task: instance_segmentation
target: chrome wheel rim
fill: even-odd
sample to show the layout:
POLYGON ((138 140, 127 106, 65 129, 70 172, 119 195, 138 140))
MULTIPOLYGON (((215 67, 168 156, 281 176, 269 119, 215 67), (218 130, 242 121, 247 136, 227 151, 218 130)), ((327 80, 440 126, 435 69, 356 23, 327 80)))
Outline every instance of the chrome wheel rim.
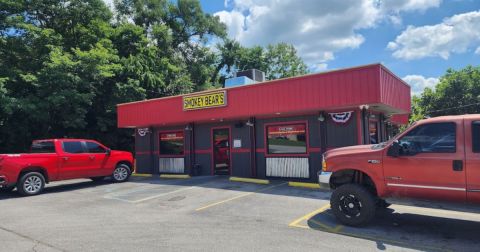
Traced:
POLYGON ((42 180, 40 177, 36 176, 29 176, 25 181, 23 185, 24 190, 29 193, 33 194, 38 192, 41 190, 42 186, 42 180))
POLYGON ((123 166, 119 166, 121 167, 116 168, 113 174, 114 178, 118 181, 122 181, 126 179, 128 176, 128 169, 123 166))

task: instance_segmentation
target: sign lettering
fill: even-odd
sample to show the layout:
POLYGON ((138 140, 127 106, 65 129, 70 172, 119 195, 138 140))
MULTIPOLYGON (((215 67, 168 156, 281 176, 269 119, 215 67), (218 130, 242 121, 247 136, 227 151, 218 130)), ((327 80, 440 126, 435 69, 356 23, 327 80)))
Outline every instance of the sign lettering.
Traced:
POLYGON ((183 109, 186 110, 192 110, 209 108, 227 106, 226 91, 221 91, 219 92, 215 92, 206 94, 202 94, 190 96, 184 96, 183 99, 183 109))

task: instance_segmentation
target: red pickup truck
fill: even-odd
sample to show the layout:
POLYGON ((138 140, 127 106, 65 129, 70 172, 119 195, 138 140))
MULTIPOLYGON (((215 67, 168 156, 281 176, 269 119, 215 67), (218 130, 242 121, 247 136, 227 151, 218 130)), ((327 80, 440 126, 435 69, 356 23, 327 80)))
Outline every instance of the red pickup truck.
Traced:
POLYGON ((422 199, 424 204, 433 201, 444 203, 447 208, 453 202, 480 206, 480 114, 476 115, 446 116, 427 119, 416 122, 404 132, 387 142, 375 145, 362 145, 335 149, 325 153, 323 159, 322 170, 319 174, 319 183, 328 185, 333 190, 330 201, 332 210, 337 219, 346 225, 357 226, 366 224, 374 218, 376 209, 390 206, 384 199, 391 198, 410 201, 422 199))
POLYGON ((30 153, 20 154, 0 154, 0 186, 3 191, 11 191, 16 187, 19 193, 26 196, 39 194, 43 190, 46 183, 54 181, 83 178, 90 178, 95 181, 103 180, 106 176, 111 176, 114 182, 122 182, 127 181, 132 171, 133 158, 131 153, 122 151, 113 151, 99 143, 92 140, 74 139, 52 139, 48 140, 38 140, 33 142, 31 148, 30 153))

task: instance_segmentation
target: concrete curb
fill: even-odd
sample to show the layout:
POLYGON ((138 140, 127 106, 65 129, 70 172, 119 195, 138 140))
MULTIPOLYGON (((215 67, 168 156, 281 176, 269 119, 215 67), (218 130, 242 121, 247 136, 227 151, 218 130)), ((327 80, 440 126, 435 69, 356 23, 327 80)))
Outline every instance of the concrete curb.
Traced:
POLYGON ((158 177, 162 178, 173 179, 187 179, 191 178, 190 175, 184 174, 162 174, 158 177))
POLYGON ((271 182, 268 180, 258 179, 248 178, 234 177, 230 177, 229 180, 233 182, 242 182, 249 183, 264 184, 268 184, 271 182))
POLYGON ((319 184, 315 183, 296 182, 290 181, 289 180, 288 185, 294 187, 299 187, 313 189, 319 189, 321 188, 319 184))
POLYGON ((137 173, 132 173, 131 175, 135 177, 152 177, 152 174, 137 173))

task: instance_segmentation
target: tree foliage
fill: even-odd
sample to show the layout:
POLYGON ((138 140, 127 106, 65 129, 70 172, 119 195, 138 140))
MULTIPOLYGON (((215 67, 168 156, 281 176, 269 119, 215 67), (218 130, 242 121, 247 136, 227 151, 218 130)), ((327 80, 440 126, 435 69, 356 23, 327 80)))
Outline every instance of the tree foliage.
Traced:
POLYGON ((469 114, 480 113, 480 67, 468 66, 457 71, 452 69, 447 70, 446 74, 440 78, 440 81, 434 89, 426 88, 419 97, 414 96, 412 100, 412 110, 411 121, 415 121, 427 117, 431 117, 445 115, 450 115, 469 114))
POLYGON ((221 87, 224 79, 231 76, 234 71, 250 68, 256 68, 267 72, 268 78, 279 78, 306 73, 307 69, 291 45, 283 44, 250 48, 242 47, 238 42, 226 39, 226 27, 218 18, 204 12, 197 0, 116 0, 114 13, 100 0, 34 0, 30 1, 0 0, 0 152, 26 151, 32 139, 59 137, 77 137, 98 139, 111 147, 132 150, 132 131, 116 128, 116 104, 185 93, 212 88, 221 87))
POLYGON ((296 49, 291 45, 286 43, 272 44, 269 45, 265 48, 259 46, 255 46, 250 48, 243 47, 236 41, 227 39, 223 44, 218 46, 221 59, 216 73, 220 72, 222 66, 225 73, 224 77, 232 77, 235 72, 250 69, 257 69, 266 73, 266 79, 270 80, 301 75, 308 73, 308 67, 298 55, 296 49))

